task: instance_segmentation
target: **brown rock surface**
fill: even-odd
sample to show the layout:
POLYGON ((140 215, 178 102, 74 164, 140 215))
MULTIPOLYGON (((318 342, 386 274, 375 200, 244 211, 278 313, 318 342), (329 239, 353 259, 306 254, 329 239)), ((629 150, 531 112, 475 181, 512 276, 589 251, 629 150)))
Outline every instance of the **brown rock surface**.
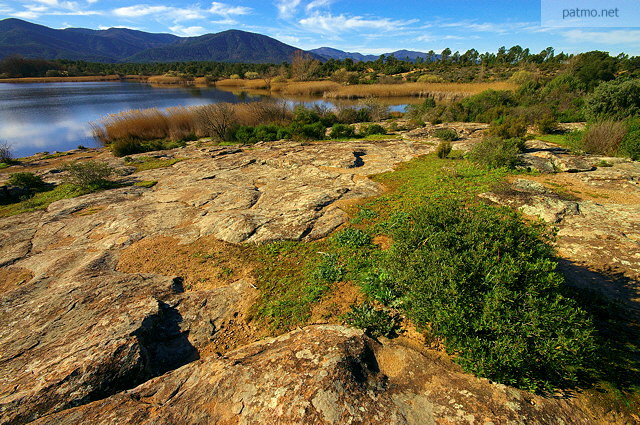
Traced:
MULTIPOLYGON (((0 424, 20 424, 32 421, 49 424, 108 423, 218 423, 453 424, 462 423, 567 424, 616 423, 615 419, 577 399, 544 399, 465 375, 445 358, 398 340, 378 344, 354 330, 332 326, 313 326, 265 341, 253 342, 259 335, 244 320, 257 294, 248 271, 227 263, 199 263, 203 256, 227 249, 229 256, 235 252, 229 243, 323 238, 349 219, 340 206, 352 200, 381 193, 382 188, 365 176, 391 170, 397 164, 434 149, 433 145, 410 141, 392 140, 307 144, 289 142, 258 144, 248 149, 192 146, 167 153, 185 160, 169 168, 144 171, 125 178, 159 182, 151 188, 129 186, 55 202, 47 210, 0 219, 0 312, 0 424), (156 250, 184 261, 158 261, 147 267, 144 260, 156 250), (193 281, 181 281, 178 263, 194 268, 193 281)), ((594 261, 590 244, 598 240, 604 254, 612 253, 627 273, 635 270, 633 265, 638 217, 634 203, 599 203, 603 198, 568 200, 553 194, 553 187, 541 180, 542 188, 524 182, 523 199, 538 199, 542 211, 561 226, 560 247, 572 258, 594 261), (607 213, 626 221, 618 234, 611 228, 613 239, 601 239, 591 226, 606 226, 607 213)), ((621 183, 628 194, 638 181, 628 177, 635 164, 617 163, 602 176, 599 171, 575 174, 597 194, 621 183)), ((472 138, 480 134, 483 126, 463 125, 457 129, 472 138)), ((358 297, 346 288, 342 296, 349 301, 358 297)), ((464 148, 471 142, 462 140, 455 147, 464 148)))
POLYGON ((251 344, 217 358, 211 357, 197 361, 148 382, 136 388, 90 404, 51 415, 33 423, 41 425, 136 423, 143 424, 404 424, 426 425, 447 424, 610 424, 611 416, 586 411, 573 405, 570 416, 566 414, 569 402, 562 399, 547 399, 475 378, 463 373, 446 358, 414 348, 401 339, 380 344, 363 335, 361 331, 335 326, 322 325, 306 327, 275 338, 251 344))

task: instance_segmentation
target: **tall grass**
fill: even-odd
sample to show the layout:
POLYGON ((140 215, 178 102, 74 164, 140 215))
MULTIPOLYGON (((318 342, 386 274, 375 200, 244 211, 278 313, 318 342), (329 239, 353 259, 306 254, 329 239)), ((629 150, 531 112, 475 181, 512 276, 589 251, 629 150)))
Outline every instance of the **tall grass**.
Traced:
POLYGON ((417 83, 391 84, 382 84, 360 85, 340 86, 330 91, 324 93, 324 98, 337 99, 351 99, 371 97, 404 97, 408 96, 425 98, 430 97, 436 100, 458 100, 490 89, 497 90, 513 90, 518 87, 514 84, 506 82, 484 83, 417 83))
MULTIPOLYGON (((177 107, 160 110, 156 108, 140 110, 131 110, 107 116, 98 122, 92 124, 93 137, 101 143, 119 151, 133 153, 137 150, 141 152, 139 145, 144 142, 166 139, 173 142, 208 136, 225 139, 227 131, 238 125, 253 126, 260 124, 272 123, 281 124, 291 119, 291 112, 284 102, 270 102, 266 101, 237 104, 221 103, 191 107, 177 107)), ((146 144, 150 148, 159 144, 146 144)))

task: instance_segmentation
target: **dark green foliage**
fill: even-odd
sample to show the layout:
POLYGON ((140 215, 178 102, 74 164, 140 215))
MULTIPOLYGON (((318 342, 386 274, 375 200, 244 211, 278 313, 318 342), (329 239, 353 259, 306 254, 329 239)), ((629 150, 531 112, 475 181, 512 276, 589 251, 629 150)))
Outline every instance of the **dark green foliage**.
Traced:
POLYGON ((65 182, 82 189, 90 191, 111 188, 115 184, 108 179, 115 173, 115 170, 105 162, 93 161, 87 161, 83 162, 74 162, 66 165, 64 168, 67 173, 65 177, 65 182))
POLYGON ((325 138, 326 127, 320 122, 316 122, 311 124, 303 124, 301 125, 295 122, 289 127, 290 132, 293 137, 302 139, 307 140, 321 140, 325 138))
POLYGON ((615 120, 622 120, 631 117, 640 116, 640 79, 631 79, 633 80, 620 81, 616 80, 600 84, 585 100, 585 108, 587 117, 591 120, 600 120, 604 119, 615 120))
POLYGON ((336 254, 326 254, 320 264, 312 272, 313 280, 319 283, 332 283, 340 281, 344 275, 344 270, 338 265, 338 259, 336 254))
POLYGON ((502 91, 488 90, 476 95, 466 98, 460 102, 458 107, 451 110, 457 121, 467 121, 490 122, 499 118, 504 115, 509 107, 515 106, 517 102, 513 93, 509 91, 502 91))
POLYGON ((293 113, 293 122, 301 124, 310 124, 315 123, 320 121, 320 116, 317 111, 313 110, 314 109, 307 108, 302 105, 299 105, 294 108, 293 113))
POLYGON ((262 141, 273 141, 291 138, 291 132, 289 128, 273 124, 266 124, 268 125, 250 126, 239 126, 233 130, 233 139, 238 142, 245 144, 253 144, 262 141))
POLYGON ((479 143, 475 145, 473 149, 469 152, 468 157, 472 161, 490 168, 513 168, 520 164, 519 154, 524 150, 524 142, 520 138, 508 139, 503 139, 496 137, 487 137, 479 143))
POLYGON ((354 127, 352 125, 342 124, 334 124, 331 129, 330 134, 329 132, 329 137, 333 139, 348 138, 352 138, 356 136, 354 127))
POLYGON ((29 172, 20 172, 11 174, 9 178, 9 184, 29 190, 36 190, 42 188, 45 184, 41 177, 29 172))
POLYGON ((494 136, 505 139, 516 138, 521 138, 526 135, 527 127, 524 118, 521 117, 507 116, 492 122, 491 123, 487 131, 487 135, 494 136))
POLYGON ((175 142, 167 140, 142 140, 131 137, 115 140, 108 145, 114 155, 114 156, 121 157, 134 154, 154 151, 172 149, 185 145, 183 141, 175 142))
POLYGON ((454 141, 458 139, 458 135, 455 129, 449 128, 439 128, 434 131, 434 136, 444 141, 454 141))
POLYGON ((371 124, 369 125, 363 125, 360 130, 361 135, 365 136, 372 135, 380 134, 382 135, 387 134, 386 130, 385 129, 382 125, 378 124, 371 124))
POLYGON ((640 118, 634 118, 636 119, 628 120, 627 123, 628 131, 621 143, 620 148, 621 152, 629 157, 634 160, 640 160, 640 118))
POLYGON ((357 228, 349 227, 337 233, 333 236, 333 240, 338 246, 355 248, 362 247, 366 246, 371 244, 371 236, 367 233, 357 228))
POLYGON ((401 320, 397 315, 391 314, 387 310, 377 309, 368 302, 358 305, 353 305, 350 311, 343 316, 343 320, 348 324, 354 327, 364 330, 366 334, 374 338, 383 337, 390 338, 396 336, 400 332, 401 326, 400 327, 401 320))
POLYGON ((557 273, 551 234, 540 224, 527 224, 514 212, 508 209, 485 206, 467 207, 456 201, 441 199, 415 210, 408 224, 396 229, 393 234, 394 245, 388 252, 384 268, 390 277, 384 280, 391 288, 391 294, 399 294, 406 312, 420 326, 431 325, 433 333, 443 339, 447 349, 467 371, 504 383, 531 390, 543 390, 576 382, 580 370, 585 368, 596 347, 593 324, 575 302, 562 295, 563 277, 557 273))
POLYGON ((450 141, 444 140, 439 143, 436 149, 436 154, 439 158, 443 159, 448 157, 448 156, 451 152, 452 149, 452 145, 450 141))
POLYGON ((572 67, 572 74, 583 84, 589 89, 593 88, 603 81, 609 81, 614 79, 617 68, 617 61, 606 52, 598 51, 592 51, 578 55, 574 60, 572 67))

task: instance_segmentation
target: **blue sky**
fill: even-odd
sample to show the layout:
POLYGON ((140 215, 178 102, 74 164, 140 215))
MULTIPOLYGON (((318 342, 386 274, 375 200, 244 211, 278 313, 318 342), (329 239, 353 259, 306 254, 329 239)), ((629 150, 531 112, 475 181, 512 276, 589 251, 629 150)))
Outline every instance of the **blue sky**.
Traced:
MULTIPOLYGON (((327 46, 347 51, 376 54, 402 49, 439 52, 446 47, 463 52, 472 47, 480 51, 495 51, 501 46, 520 45, 536 53, 549 46, 569 54, 592 50, 603 50, 615 55, 622 52, 640 56, 640 27, 541 27, 540 1, 507 0, 489 1, 451 0, 369 0, 365 1, 311 0, 216 1, 176 0, 171 3, 154 0, 6 0, 0 0, 0 18, 15 17, 56 28, 75 27, 102 29, 121 26, 151 32, 167 32, 182 36, 192 36, 232 29, 258 32, 303 49, 327 46)), ((590 0, 606 7, 614 7, 617 1, 623 6, 639 0, 590 0)), ((576 2, 576 0, 552 0, 554 4, 576 2)))

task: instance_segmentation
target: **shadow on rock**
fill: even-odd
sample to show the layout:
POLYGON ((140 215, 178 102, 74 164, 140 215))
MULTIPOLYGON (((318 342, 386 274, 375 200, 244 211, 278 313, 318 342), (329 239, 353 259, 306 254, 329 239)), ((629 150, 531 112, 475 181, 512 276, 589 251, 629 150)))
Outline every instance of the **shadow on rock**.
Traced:
POLYGON ((639 296, 640 283, 619 274, 608 275, 596 272, 567 260, 561 260, 558 269, 565 277, 568 284, 567 295, 577 301, 593 318, 601 344, 601 348, 594 363, 593 379, 612 383, 617 388, 625 390, 637 389, 640 381, 640 308, 636 300, 639 296))

